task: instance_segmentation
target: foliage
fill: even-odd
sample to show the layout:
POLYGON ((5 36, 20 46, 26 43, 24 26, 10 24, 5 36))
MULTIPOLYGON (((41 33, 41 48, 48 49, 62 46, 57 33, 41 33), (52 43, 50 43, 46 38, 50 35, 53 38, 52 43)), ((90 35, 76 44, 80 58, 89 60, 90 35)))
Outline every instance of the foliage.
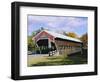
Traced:
POLYGON ((78 35, 76 33, 70 32, 66 34, 68 36, 74 38, 78 38, 78 35))
POLYGON ((33 31, 31 37, 34 37, 36 34, 37 33, 33 31))
POLYGON ((43 28, 42 26, 40 30, 45 30, 44 26, 43 28))
POLYGON ((80 40, 83 42, 83 46, 86 47, 87 47, 88 41, 88 37, 87 33, 85 34, 80 37, 80 40))
POLYGON ((42 27, 34 32, 36 33, 34 34, 37 34, 43 30, 46 29, 42 27))
POLYGON ((30 36, 28 36, 28 49, 29 51, 33 51, 34 50, 36 45, 35 46, 35 41, 31 39, 33 38, 30 36))

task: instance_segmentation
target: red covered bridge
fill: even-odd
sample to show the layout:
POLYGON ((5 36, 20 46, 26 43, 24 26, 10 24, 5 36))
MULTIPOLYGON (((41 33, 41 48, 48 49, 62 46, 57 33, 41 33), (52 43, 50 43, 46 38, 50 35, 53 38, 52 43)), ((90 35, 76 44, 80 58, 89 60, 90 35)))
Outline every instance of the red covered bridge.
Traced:
POLYGON ((40 49, 45 48, 45 52, 46 51, 45 53, 49 53, 56 54, 56 55, 61 54, 66 54, 64 53, 69 54, 77 52, 82 52, 82 42, 80 40, 70 37, 66 36, 62 34, 57 33, 50 31, 46 30, 42 30, 41 32, 34 36, 36 37, 33 37, 33 41, 34 39, 37 45, 37 47, 39 47, 42 54, 42 50, 40 49))

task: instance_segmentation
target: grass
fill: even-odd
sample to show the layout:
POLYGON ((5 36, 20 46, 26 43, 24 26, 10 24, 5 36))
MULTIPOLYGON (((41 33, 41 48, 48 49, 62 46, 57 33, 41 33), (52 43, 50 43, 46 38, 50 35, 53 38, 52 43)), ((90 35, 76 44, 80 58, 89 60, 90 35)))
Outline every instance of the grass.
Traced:
POLYGON ((60 55, 58 56, 38 56, 28 55, 28 67, 37 66, 45 66, 58 65, 67 65, 80 64, 86 64, 87 62, 87 57, 83 57, 85 56, 80 54, 81 53, 75 53, 77 54, 73 54, 69 56, 60 55))

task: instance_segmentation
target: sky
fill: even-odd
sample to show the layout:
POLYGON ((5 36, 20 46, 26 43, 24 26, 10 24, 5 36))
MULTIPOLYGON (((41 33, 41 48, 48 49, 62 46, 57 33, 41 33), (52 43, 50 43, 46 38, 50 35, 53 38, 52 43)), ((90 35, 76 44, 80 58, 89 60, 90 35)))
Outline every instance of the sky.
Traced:
POLYGON ((79 37, 86 33, 87 33, 88 23, 88 18, 86 17, 73 17, 69 16, 71 17, 67 16, 47 16, 43 15, 45 16, 41 15, 28 15, 28 20, 27 18, 28 24, 28 35, 29 35, 33 34, 31 33, 41 28, 42 27, 46 29, 49 29, 50 31, 59 32, 59 33, 64 32, 69 33, 67 32, 72 32, 76 33, 79 37))

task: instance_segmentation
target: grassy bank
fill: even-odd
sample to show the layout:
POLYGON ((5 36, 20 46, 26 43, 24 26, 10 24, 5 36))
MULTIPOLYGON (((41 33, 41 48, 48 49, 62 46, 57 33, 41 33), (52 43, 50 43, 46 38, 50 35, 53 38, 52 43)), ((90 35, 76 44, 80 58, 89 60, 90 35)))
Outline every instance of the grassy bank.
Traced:
POLYGON ((68 56, 61 55, 57 56, 49 56, 51 57, 47 56, 38 56, 28 55, 28 65, 29 67, 34 66, 45 66, 58 65, 67 65, 80 64, 86 64, 87 62, 87 57, 83 57, 85 56, 80 54, 81 53, 78 53, 68 56))

